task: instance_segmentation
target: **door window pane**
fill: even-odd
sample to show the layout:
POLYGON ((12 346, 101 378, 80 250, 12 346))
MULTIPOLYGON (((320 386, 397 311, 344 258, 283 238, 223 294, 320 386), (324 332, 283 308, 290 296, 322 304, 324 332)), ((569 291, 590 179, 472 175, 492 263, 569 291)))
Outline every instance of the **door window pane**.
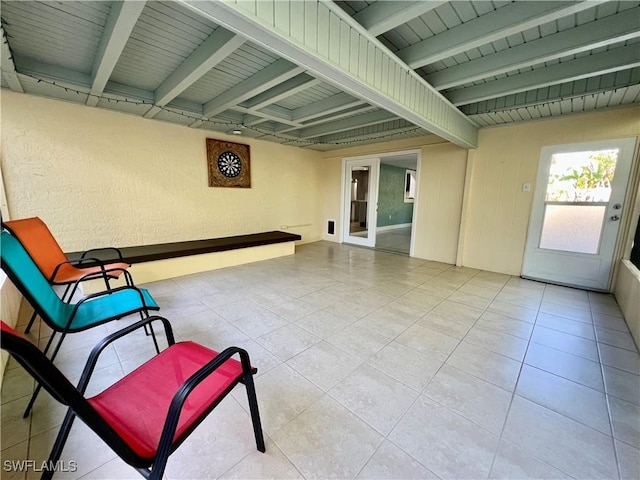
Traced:
POLYGON ((349 234, 353 236, 358 236, 367 237, 368 233, 367 217, 368 213, 369 181, 369 167, 352 167, 351 172, 351 190, 350 229, 349 234))
POLYGON ((547 191, 545 200, 556 202, 608 202, 611 194, 611 184, 613 180, 619 149, 608 150, 562 153, 553 155, 551 161, 547 191))
POLYGON ((619 149, 560 153, 552 155, 545 199, 545 208, 539 248, 591 254, 598 254, 605 216, 611 194, 611 185, 614 175, 619 149))
POLYGON ((596 205, 546 204, 539 248, 591 254, 598 254, 606 205, 596 205))

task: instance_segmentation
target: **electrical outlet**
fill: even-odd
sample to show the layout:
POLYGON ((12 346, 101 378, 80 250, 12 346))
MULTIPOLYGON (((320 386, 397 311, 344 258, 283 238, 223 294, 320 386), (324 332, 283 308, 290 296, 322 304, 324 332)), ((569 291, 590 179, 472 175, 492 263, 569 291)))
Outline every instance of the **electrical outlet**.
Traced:
POLYGON ((522 192, 530 192, 531 190, 531 184, 529 183, 523 183, 522 186, 522 192))

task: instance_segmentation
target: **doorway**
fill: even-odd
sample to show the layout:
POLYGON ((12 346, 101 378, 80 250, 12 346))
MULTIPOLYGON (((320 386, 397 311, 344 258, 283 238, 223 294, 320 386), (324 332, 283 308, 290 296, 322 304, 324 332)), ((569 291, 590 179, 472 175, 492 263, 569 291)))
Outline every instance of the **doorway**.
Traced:
POLYGON ((417 154, 413 153, 385 156, 380 159, 380 169, 379 178, 377 224, 375 249, 408 255, 411 251, 411 241, 413 230, 413 214, 417 189, 417 154))
POLYGON ((636 141, 636 137, 630 138, 546 147, 542 149, 524 257, 523 276, 527 278, 600 291, 608 291, 626 192, 636 141))
POLYGON ((343 214, 343 242, 370 247, 375 246, 376 239, 378 176, 380 165, 379 158, 375 157, 346 160, 345 165, 344 197, 343 214))
POLYGON ((360 157, 343 159, 343 207, 342 240, 347 243, 371 247, 380 250, 411 256, 413 249, 413 229, 418 191, 419 157, 420 151, 399 152, 380 154, 374 157, 360 157))

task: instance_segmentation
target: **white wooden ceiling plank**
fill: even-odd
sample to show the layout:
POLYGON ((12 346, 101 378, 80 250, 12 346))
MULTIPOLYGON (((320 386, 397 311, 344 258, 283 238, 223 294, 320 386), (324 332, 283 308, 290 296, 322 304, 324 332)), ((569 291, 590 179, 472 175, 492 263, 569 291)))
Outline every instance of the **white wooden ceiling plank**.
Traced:
POLYGON ((420 16, 420 18, 424 23, 428 30, 431 34, 430 36, 422 37, 423 39, 427 39, 439 34, 445 31, 447 31, 447 27, 438 15, 436 11, 430 11, 420 16))
POLYGON ((635 85, 628 87, 627 92, 624 97, 623 102, 624 104, 631 103, 635 103, 640 102, 640 85, 635 85))
POLYGON ((148 62, 140 65, 140 69, 151 68, 153 64, 160 65, 164 67, 170 66, 174 69, 187 58, 181 54, 164 50, 155 45, 150 45, 136 38, 130 38, 125 49, 121 55, 121 59, 133 59, 147 60, 148 62))
POLYGON ((110 9, 110 2, 102 1, 91 1, 87 2, 37 2, 37 7, 50 10, 56 10, 86 21, 104 25, 108 16, 110 9))
MULTIPOLYGON (((26 34, 38 36, 48 34, 53 38, 60 37, 66 38, 74 33, 84 39, 99 39, 102 27, 89 23, 81 23, 74 25, 73 20, 68 17, 63 17, 47 16, 44 12, 40 11, 32 13, 27 10, 11 10, 3 4, 2 8, 2 12, 6 27, 14 34, 13 31, 22 32, 26 34)), ((14 2, 18 4, 24 3, 28 6, 31 2, 14 2)), ((5 5, 13 5, 12 1, 5 5)))
MULTIPOLYGON (((188 45, 190 48, 194 48, 207 38, 216 27, 209 28, 207 31, 199 28, 194 28, 190 25, 178 21, 172 17, 158 11, 153 8, 148 8, 144 13, 139 20, 140 25, 149 25, 159 38, 166 37, 175 41, 179 39, 180 43, 188 45)), ((157 2, 153 2, 149 5, 155 6, 157 2)))
POLYGON ((467 22, 479 16, 469 1, 458 1, 456 2, 451 2, 451 6, 455 11, 462 23, 467 22))
POLYGON ((355 128, 385 122, 396 116, 383 110, 376 111, 357 116, 351 117, 328 123, 316 126, 303 128, 296 132, 296 138, 301 139, 308 139, 355 128))
POLYGON ((434 32, 429 28, 425 22, 425 18, 428 16, 435 16, 432 11, 428 14, 424 14, 409 21, 405 24, 399 26, 395 29, 384 34, 381 38, 387 38, 390 34, 398 32, 403 39, 403 45, 398 44, 398 47, 404 48, 423 39, 428 38, 434 35, 434 32))
POLYGON ((251 98, 242 105, 250 109, 259 109, 272 104, 278 103, 279 101, 289 97, 320 83, 321 81, 314 78, 309 75, 303 73, 284 82, 256 96, 251 98))
POLYGON ((242 102, 266 90, 303 72, 304 69, 284 59, 281 59, 249 78, 241 82, 224 93, 214 98, 205 104, 204 109, 204 116, 207 117, 213 116, 227 109, 231 106, 242 102))
POLYGON ((182 39, 176 34, 170 32, 162 27, 154 25, 146 21, 140 20, 131 35, 131 39, 135 39, 141 43, 146 45, 156 51, 166 52, 186 58, 204 39, 198 39, 194 38, 189 40, 182 39))
POLYGON ((238 105, 234 105, 229 108, 232 111, 240 112, 244 115, 250 115, 267 120, 274 121, 290 126, 295 129, 300 128, 300 124, 291 120, 288 113, 283 113, 275 109, 266 108, 261 111, 255 111, 244 108, 238 105))
POLYGON ((389 31, 445 3, 444 1, 435 1, 420 0, 416 1, 394 2, 377 2, 353 15, 353 18, 361 24, 372 35, 377 36, 389 31))
MULTIPOLYGON (((135 2, 113 2, 111 9, 93 64, 91 94, 100 96, 110 77, 132 31, 145 5, 146 1, 137 1, 135 2)), ((87 106, 95 106, 97 98, 90 96, 87 102, 87 106)))
POLYGON ((436 14, 445 26, 447 30, 457 26, 461 24, 462 22, 456 11, 452 7, 451 2, 446 2, 435 12, 436 14))
MULTIPOLYGON (((524 43, 524 32, 519 32, 508 36, 503 39, 504 44, 506 44, 508 48, 512 48, 521 44, 524 43)), ((495 42, 492 42, 492 44, 497 51, 495 42)), ((525 31, 530 31, 534 29, 529 29, 525 31)))
POLYGON ((441 33, 433 38, 425 40, 398 51, 397 55, 413 69, 451 56, 466 50, 500 39, 517 32, 594 6, 598 0, 589 2, 564 1, 532 2, 516 2, 441 33))
POLYGON ((622 47, 607 52, 555 65, 524 74, 518 75, 459 90, 452 91, 448 96, 454 105, 462 105, 479 101, 483 99, 495 97, 555 84, 581 79, 630 68, 640 65, 640 50, 633 47, 622 47))
POLYGON ((486 115, 474 115, 469 118, 471 118, 482 127, 485 127, 491 125, 491 123, 485 119, 486 115))
MULTIPOLYGON (((439 90, 450 88, 458 85, 533 65, 580 52, 588 51, 594 48, 625 40, 640 37, 640 30, 638 26, 637 16, 624 14, 612 16, 594 23, 585 25, 553 35, 476 60, 430 74, 425 78, 429 83, 439 90)), ((636 14, 640 16, 640 7, 635 10, 636 14)))
MULTIPOLYGON (((586 23, 590 23, 596 20, 597 18, 596 12, 596 8, 592 8, 594 9, 589 9, 575 14, 576 18, 576 25, 578 26, 586 23)), ((614 9, 611 13, 615 13, 615 6, 614 9)), ((608 2, 611 3, 613 2, 608 2)))
POLYGON ((619 106, 621 103, 623 98, 626 91, 626 88, 620 88, 616 89, 611 92, 611 96, 608 107, 609 106, 619 106))
MULTIPOLYGON (((317 77, 338 86, 346 92, 352 92, 368 103, 372 103, 412 122, 460 145, 473 146, 477 140, 477 128, 456 109, 452 107, 442 96, 434 93, 430 107, 443 104, 446 118, 441 117, 441 123, 434 123, 427 118, 426 113, 427 106, 421 104, 418 109, 401 103, 384 95, 384 87, 382 92, 358 78, 350 75, 330 60, 322 57, 290 36, 286 36, 265 23, 264 19, 257 18, 239 5, 225 2, 213 4, 189 0, 181 0, 184 4, 228 29, 250 36, 254 42, 296 63, 317 77), (448 129, 445 125, 449 121, 453 129, 448 129), (449 117, 456 118, 451 122, 449 117)), ((362 27, 333 3, 328 1, 320 1, 319 5, 328 10, 350 29, 362 30, 361 34, 371 37, 362 27)), ((384 49, 384 58, 396 65, 402 65, 390 52, 384 49)), ((414 72, 406 70, 420 80, 421 89, 432 89, 419 78, 414 72)), ((343 28, 339 28, 343 39, 343 28)), ((367 40, 375 42, 375 37, 367 40)))
MULTIPOLYGON (((81 47, 75 48, 75 46, 67 48, 63 45, 59 45, 60 38, 49 41, 40 38, 36 39, 26 38, 24 41, 29 43, 25 47, 23 40, 23 35, 19 34, 11 34, 11 40, 12 50, 16 55, 41 58, 44 61, 56 61, 71 65, 79 65, 76 69, 89 70, 91 66, 93 58, 92 52, 89 51, 91 44, 86 44, 81 47)), ((94 46, 97 47, 97 41, 94 46)))
MULTIPOLYGON (((66 19, 70 21, 77 22, 84 26, 91 25, 100 27, 104 27, 109 11, 109 7, 102 11, 98 10, 88 9, 81 10, 73 7, 84 6, 90 6, 90 3, 80 2, 29 2, 29 6, 21 6, 15 7, 31 14, 47 18, 51 18, 66 19)), ((6 8, 12 2, 7 2, 2 5, 3 13, 11 8, 6 8)))
POLYGON ((608 107, 612 96, 612 91, 605 91, 597 95, 596 100, 596 104, 595 108, 601 108, 608 107))
POLYGON ((367 131, 367 129, 361 129, 343 132, 339 134, 326 136, 321 139, 323 142, 341 144, 352 142, 356 143, 357 142, 375 139, 379 139, 382 134, 390 136, 394 134, 395 138, 400 138, 400 135, 405 134, 417 129, 417 127, 412 125, 411 126, 395 127, 385 125, 386 129, 372 129, 371 131, 367 131))
MULTIPOLYGON (((525 107, 533 105, 538 106, 573 98, 600 95, 604 93, 611 94, 616 91, 620 92, 631 86, 640 84, 640 67, 636 67, 615 78, 613 83, 609 82, 605 83, 599 80, 595 82, 587 82, 586 78, 581 80, 519 93, 466 105, 462 109, 466 114, 473 115, 498 110, 525 107)), ((615 96, 616 102, 620 101, 621 94, 615 96)))
POLYGON ((218 28, 158 87, 155 92, 156 104, 162 107, 176 97, 244 43, 246 39, 224 29, 218 28))
POLYGON ((150 10, 155 10, 167 16, 168 18, 180 23, 190 30, 202 32, 206 37, 212 30, 217 28, 219 26, 211 21, 198 15, 181 5, 176 3, 170 2, 159 1, 152 4, 150 10))
POLYGON ((2 66, 2 77, 8 84, 12 91, 20 93, 25 93, 20 80, 17 75, 14 62, 6 35, 4 28, 0 26, 0 39, 1 43, 0 58, 0 63, 2 66))
POLYGON ((363 104, 364 102, 351 96, 346 93, 339 93, 339 94, 312 104, 306 105, 297 109, 292 112, 292 118, 296 121, 303 122, 328 114, 337 112, 354 106, 363 104))

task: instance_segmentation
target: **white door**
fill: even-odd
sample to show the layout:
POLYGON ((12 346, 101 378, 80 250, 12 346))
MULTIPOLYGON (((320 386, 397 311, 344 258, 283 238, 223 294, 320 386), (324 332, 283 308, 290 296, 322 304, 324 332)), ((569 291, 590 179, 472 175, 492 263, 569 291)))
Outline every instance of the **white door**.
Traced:
POLYGON ((566 285, 604 291, 608 290, 621 217, 624 210, 625 195, 636 141, 636 137, 621 139, 545 147, 542 149, 525 251, 523 270, 524 277, 566 285))
POLYGON ((375 247, 375 241, 377 217, 377 198, 378 188, 379 158, 367 158, 369 159, 345 160, 345 171, 343 223, 343 242, 371 247, 375 247))

